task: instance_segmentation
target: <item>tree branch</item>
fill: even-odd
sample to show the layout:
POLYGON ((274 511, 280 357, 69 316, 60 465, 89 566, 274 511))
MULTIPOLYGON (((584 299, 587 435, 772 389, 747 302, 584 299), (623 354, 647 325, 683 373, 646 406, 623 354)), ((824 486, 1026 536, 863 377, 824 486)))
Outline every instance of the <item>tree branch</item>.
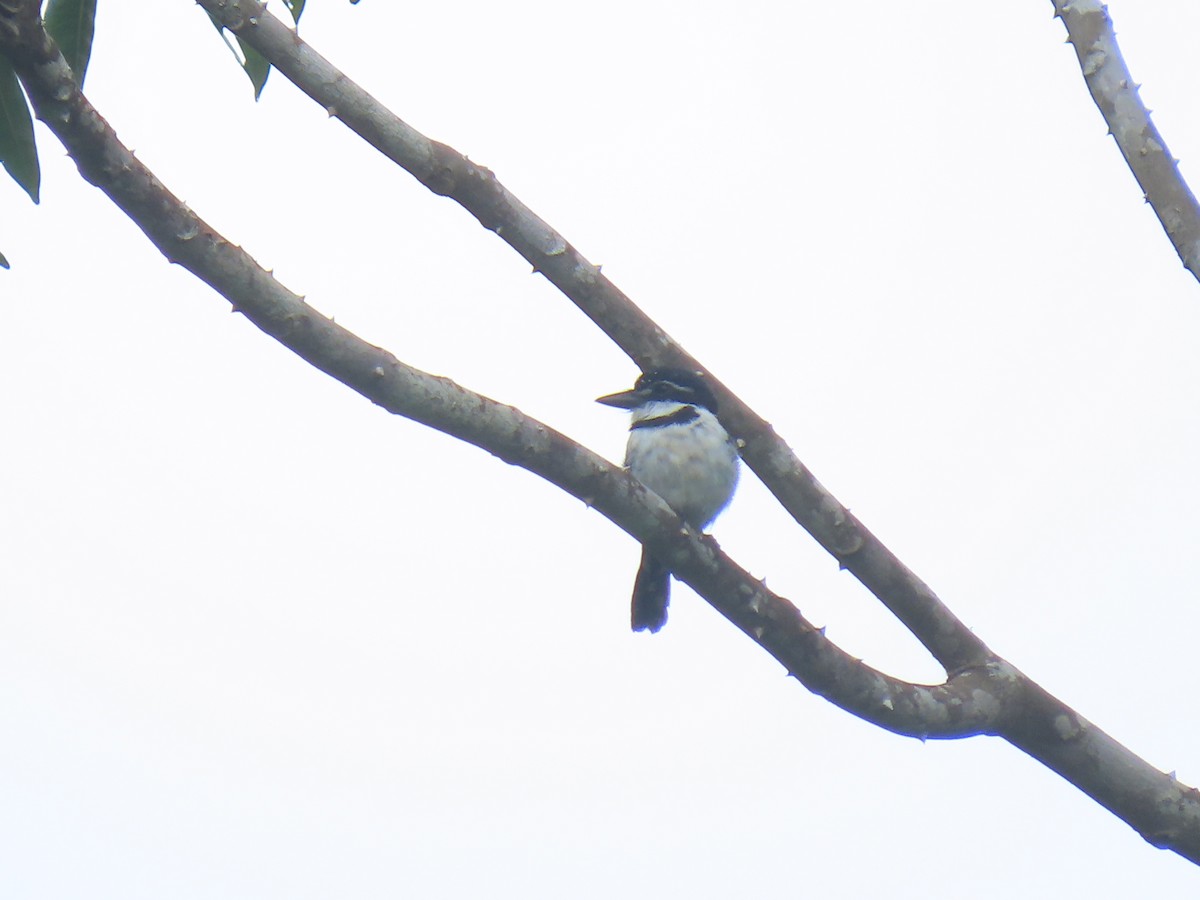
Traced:
POLYGON ((1196 791, 1155 770, 1000 659, 993 657, 955 672, 943 686, 913 685, 891 678, 848 656, 803 618, 798 611, 728 559, 711 539, 690 533, 668 507, 625 472, 514 409, 407 366, 316 312, 210 227, 167 190, 124 146, 79 91, 67 66, 39 26, 36 0, 1 0, 0 5, 0 52, 11 59, 38 115, 65 145, 85 179, 99 187, 135 222, 166 257, 184 266, 225 296, 257 326, 308 361, 390 411, 414 419, 486 449, 508 462, 521 465, 592 505, 670 563, 672 570, 813 690, 851 712, 892 731, 924 737, 957 737, 982 733, 999 734, 1062 775, 1137 829, 1147 840, 1200 862, 1200 806, 1196 791))
POLYGON ((1139 96, 1139 87, 1123 60, 1105 4, 1097 0, 1054 0, 1055 16, 1062 20, 1075 50, 1088 88, 1121 152, 1184 265, 1196 278, 1200 280, 1200 206, 1178 168, 1178 162, 1170 152, 1139 96))
POLYGON ((925 738, 954 738, 993 731, 1006 705, 1002 699, 1021 688, 1020 674, 1000 661, 987 660, 937 687, 911 684, 880 673, 836 647, 794 607, 724 555, 711 537, 694 534, 660 499, 629 474, 535 419, 446 379, 412 368, 317 312, 187 207, 127 148, 79 90, 69 67, 28 9, 38 9, 32 0, 10 16, 0 4, 0 53, 10 56, 37 115, 60 138, 85 179, 103 191, 146 235, 167 259, 182 266, 215 289, 253 324, 310 363, 386 409, 473 444, 538 475, 589 504, 671 564, 672 571, 769 652, 807 686, 856 715, 896 733, 925 738))
MULTIPOLYGON (((436 194, 451 197, 498 235, 567 296, 644 370, 669 365, 695 369, 704 368, 643 312, 568 241, 509 192, 491 172, 445 145, 431 140, 394 115, 254 0, 198 0, 199 5, 251 46, 323 108, 436 194)), ((993 654, 938 598, 935 594, 813 476, 769 424, 710 374, 720 407, 720 418, 729 431, 743 442, 742 457, 784 507, 838 562, 860 580, 922 643, 949 673, 985 663, 993 654)))

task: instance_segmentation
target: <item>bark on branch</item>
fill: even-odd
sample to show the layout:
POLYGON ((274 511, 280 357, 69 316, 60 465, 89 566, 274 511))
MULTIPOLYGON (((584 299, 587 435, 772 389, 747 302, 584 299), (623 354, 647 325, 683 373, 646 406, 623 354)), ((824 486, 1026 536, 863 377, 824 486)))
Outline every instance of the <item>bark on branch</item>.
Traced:
POLYGON ((1097 0, 1054 0, 1055 15, 1062 20, 1075 50, 1088 88, 1122 154, 1185 266, 1196 278, 1200 279, 1200 206, 1178 168, 1178 162, 1170 152, 1140 98, 1139 89, 1122 57, 1105 4, 1097 0))
MULTIPOLYGON (((1200 862, 1200 805, 1196 792, 1153 768, 972 639, 965 644, 956 633, 961 623, 924 608, 928 598, 899 602, 908 623, 947 658, 961 660, 943 686, 912 685, 887 676, 846 655, 797 611, 726 557, 712 540, 689 533, 671 510, 627 474, 519 411, 407 366, 318 313, 182 204, 123 145, 78 89, 68 67, 41 28, 35 0, 0 0, 0 52, 11 59, 38 115, 61 140, 87 180, 104 190, 165 255, 210 284, 258 327, 319 368, 385 408, 485 448, 506 461, 523 466, 592 505, 668 561, 675 572, 814 691, 867 720, 901 734, 944 738, 997 733, 1048 766, 1136 828, 1147 840, 1200 862)), ((445 148, 409 134, 404 139, 438 171, 440 166, 468 177, 463 203, 494 203, 482 221, 503 236, 530 228, 548 242, 528 252, 553 266, 556 277, 583 294, 586 304, 573 297, 601 326, 621 333, 646 363, 693 362, 569 245, 500 187, 493 176, 445 148)), ((929 591, 835 503, 764 424, 738 403, 730 422, 745 439, 756 442, 756 460, 771 477, 785 502, 800 503, 800 518, 836 547, 839 558, 860 566, 859 578, 881 580, 890 607, 898 593, 929 591)), ((245 37, 276 65, 268 44, 253 44, 260 28, 283 28, 293 49, 303 45, 255 4, 201 1, 201 5, 231 15, 245 37)), ((369 107, 354 114, 382 123, 378 110, 369 107)))

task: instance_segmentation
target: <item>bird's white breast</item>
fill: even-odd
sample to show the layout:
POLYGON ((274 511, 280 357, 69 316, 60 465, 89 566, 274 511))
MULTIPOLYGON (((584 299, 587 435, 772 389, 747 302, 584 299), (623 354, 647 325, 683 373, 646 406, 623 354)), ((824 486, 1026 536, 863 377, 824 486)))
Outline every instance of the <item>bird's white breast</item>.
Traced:
MULTIPOLYGON (((693 407, 698 415, 689 421, 659 426, 636 427, 631 430, 625 462, 635 477, 666 501, 688 523, 702 528, 709 524, 730 500, 738 479, 738 456, 730 437, 712 413, 702 407, 693 407)), ((633 410, 634 423, 668 416, 689 404, 666 401, 653 401, 633 410)))

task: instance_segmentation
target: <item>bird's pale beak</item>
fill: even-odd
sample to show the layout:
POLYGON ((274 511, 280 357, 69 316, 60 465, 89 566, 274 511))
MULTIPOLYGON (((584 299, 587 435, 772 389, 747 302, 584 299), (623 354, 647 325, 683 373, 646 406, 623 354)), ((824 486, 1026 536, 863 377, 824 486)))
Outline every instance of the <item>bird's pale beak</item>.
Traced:
POLYGON ((631 409, 637 406, 644 401, 644 397, 639 391, 633 390, 628 390, 621 392, 608 395, 597 398, 596 402, 614 407, 625 409, 631 409))

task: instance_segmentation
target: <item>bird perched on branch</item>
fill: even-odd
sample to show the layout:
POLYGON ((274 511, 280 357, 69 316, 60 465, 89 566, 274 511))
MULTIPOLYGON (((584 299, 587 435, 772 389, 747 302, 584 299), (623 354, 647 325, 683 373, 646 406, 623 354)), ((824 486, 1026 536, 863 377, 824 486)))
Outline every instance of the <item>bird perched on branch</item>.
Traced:
MULTIPOLYGON (((717 402, 700 373, 681 369, 663 369, 643 373, 632 389, 598 398, 598 403, 630 410, 631 422, 625 464, 633 475, 661 498, 688 524, 701 530, 711 523, 730 501, 738 480, 738 454, 733 440, 717 419, 717 402)), ((670 570, 644 547, 633 591, 631 617, 632 630, 657 632, 666 623, 670 584, 670 570)))

